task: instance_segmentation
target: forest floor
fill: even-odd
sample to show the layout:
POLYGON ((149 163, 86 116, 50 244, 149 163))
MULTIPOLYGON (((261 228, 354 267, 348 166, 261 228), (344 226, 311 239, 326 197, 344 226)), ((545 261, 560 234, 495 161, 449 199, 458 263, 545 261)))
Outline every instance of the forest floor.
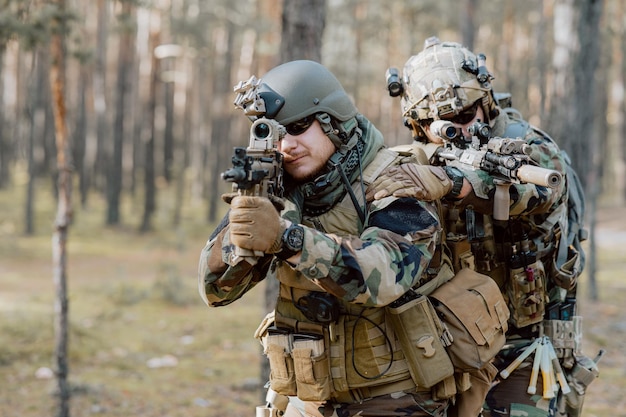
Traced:
MULTIPOLYGON (((254 415, 254 407, 260 404, 262 393, 259 387, 260 347, 252 335, 262 315, 262 285, 247 296, 247 302, 236 303, 226 308, 208 309, 198 295, 196 276, 198 255, 211 229, 200 225, 146 234, 123 228, 95 228, 104 215, 81 212, 70 230, 67 273, 70 313, 69 380, 72 388, 71 416, 213 417, 254 415)), ((0 417, 38 417, 55 415, 55 380, 52 375, 54 338, 54 287, 49 225, 38 226, 45 231, 29 238, 22 235, 17 225, 18 213, 0 218, 0 417)), ((598 253, 597 277, 599 301, 590 301, 588 276, 583 275, 579 290, 579 312, 584 318, 584 353, 593 358, 601 348, 607 352, 600 364, 601 376, 590 385, 583 417, 626 416, 626 313, 626 208, 607 208, 600 211, 596 238, 598 253)), ((11 207, 12 201, 0 194, 0 207, 11 207)))

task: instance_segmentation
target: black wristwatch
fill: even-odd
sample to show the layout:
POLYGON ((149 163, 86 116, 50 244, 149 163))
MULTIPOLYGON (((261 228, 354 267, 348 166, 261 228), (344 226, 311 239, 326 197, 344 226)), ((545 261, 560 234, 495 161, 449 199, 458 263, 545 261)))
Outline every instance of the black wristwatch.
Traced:
POLYGON ((289 227, 285 231, 282 236, 282 248, 280 252, 276 253, 276 256, 283 260, 287 259, 301 251, 303 247, 304 241, 304 228, 298 224, 294 224, 289 227))
POLYGON ((445 166, 444 169, 447 175, 453 182, 453 186, 450 192, 446 196, 446 197, 454 199, 458 198, 461 192, 463 186, 464 178, 463 172, 459 168, 449 166, 445 166))

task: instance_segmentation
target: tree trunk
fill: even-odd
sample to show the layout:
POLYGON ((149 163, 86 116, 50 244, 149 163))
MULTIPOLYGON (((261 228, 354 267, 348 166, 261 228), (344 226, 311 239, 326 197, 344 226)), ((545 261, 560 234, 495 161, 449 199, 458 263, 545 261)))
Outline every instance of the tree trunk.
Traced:
MULTIPOLYGON (((231 118, 232 113, 223 103, 232 102, 232 87, 231 70, 233 59, 233 44, 235 29, 231 21, 226 21, 223 27, 217 28, 214 34, 216 47, 213 69, 214 73, 213 84, 214 105, 212 119, 212 127, 209 154, 212 159, 210 163, 212 170, 208 189, 214 192, 223 188, 223 182, 220 175, 227 167, 227 161, 231 160, 232 148, 228 147, 230 143, 226 138, 230 138, 231 118)), ((218 204, 222 200, 215 198, 213 193, 209 197, 209 203, 207 217, 209 222, 213 223, 217 221, 218 204)))
MULTIPOLYGON (((554 24, 555 44, 553 56, 553 63, 555 70, 553 88, 550 98, 551 102, 550 123, 554 136, 561 146, 570 156, 573 168, 578 174, 585 190, 587 200, 591 200, 591 212, 587 214, 587 220, 591 227, 591 237, 595 240, 595 215, 596 197, 595 192, 597 177, 593 163, 594 153, 600 148, 595 144, 596 138, 593 112, 589 110, 590 104, 594 104, 596 87, 595 74, 599 57, 599 22, 602 10, 602 0, 559 0, 554 9, 554 24)), ((595 245, 592 244, 590 265, 595 269, 595 245)), ((589 276, 592 292, 595 287, 595 271, 592 270, 589 276)))
POLYGON ((69 368, 68 363, 68 333, 69 301, 67 295, 67 245, 68 231, 72 217, 71 198, 72 186, 70 152, 67 140, 66 112, 64 92, 65 88, 65 63, 64 38, 66 34, 65 9, 65 0, 53 0, 59 11, 59 17, 55 24, 50 46, 51 56, 50 83, 52 90, 52 105, 55 123, 58 178, 58 202, 53 239, 53 258, 54 282, 56 291, 55 306, 55 350, 58 403, 57 417, 69 417, 70 413, 69 405, 71 392, 68 381, 69 368))
POLYGON ((156 100, 159 84, 158 79, 160 71, 160 61, 154 53, 155 48, 160 44, 160 29, 156 28, 150 35, 150 51, 152 51, 151 72, 147 117, 147 119, 151 126, 149 135, 147 138, 144 149, 144 188, 145 192, 144 201, 144 209, 140 231, 146 232, 152 229, 151 219, 156 207, 156 192, 154 151, 155 147, 155 139, 157 127, 156 112, 156 100))
MULTIPOLYGON (((163 84, 164 91, 163 93, 165 112, 165 122, 163 140, 163 177, 169 184, 172 179, 172 171, 174 160, 174 95, 175 85, 174 80, 165 80, 163 84)), ((174 66, 175 62, 173 57, 165 58, 162 63, 163 72, 173 72, 175 68, 174 66)))
POLYGON ((192 129, 193 132, 190 147, 190 160, 191 170, 194 174, 191 181, 191 197, 192 203, 196 204, 200 203, 205 193, 204 178, 205 180, 206 161, 208 137, 210 137, 210 126, 204 114, 201 114, 201 109, 207 109, 210 115, 210 107, 207 103, 209 92, 205 93, 208 77, 208 60, 204 57, 198 57, 195 67, 193 82, 193 91, 191 100, 193 100, 192 129))
POLYGON ((538 107, 535 107, 529 102, 529 108, 537 108, 539 119, 538 125, 543 127, 546 122, 545 115, 547 111, 547 76, 546 78, 549 57, 546 46, 547 38, 545 29, 547 26, 548 22, 552 17, 552 6, 551 2, 544 2, 538 28, 536 32, 537 56, 538 88, 540 95, 538 107))
POLYGON ((118 51, 117 83, 116 87, 115 120, 113 128, 113 159, 108 167, 107 196, 107 225, 116 225, 120 223, 120 201, 122 190, 123 165, 124 142, 126 114, 126 104, 128 93, 130 71, 132 67, 133 49, 133 43, 132 14, 132 2, 123 2, 120 17, 122 26, 118 51))
MULTIPOLYGON (((621 179, 617 189, 621 197, 619 202, 623 202, 626 198, 626 181, 624 181, 626 162, 626 101, 622 95, 622 102, 620 108, 622 112, 617 112, 621 117, 621 128, 618 129, 617 136, 620 141, 619 148, 622 151, 617 154, 619 169, 615 172, 621 179)), ((622 60, 620 73, 621 75, 618 79, 618 83, 622 91, 626 82, 626 31, 621 20, 615 25, 620 28, 619 42, 621 46, 621 51, 620 55, 622 60)), ((625 10, 624 2, 617 1, 620 7, 618 14, 615 14, 617 18, 624 16, 625 10)), ((619 89, 615 91, 620 91, 619 89)))
POLYGON ((324 28, 326 21, 326 0, 284 0, 283 4, 282 27, 280 58, 281 62, 285 62, 298 59, 306 59, 321 62, 322 39, 324 28))
POLYGON ((574 167, 579 174, 586 190, 588 181, 587 177, 591 170, 591 161, 589 157, 591 149, 591 142, 590 138, 594 138, 594 112, 589 109, 588 103, 594 103, 596 88, 595 76, 599 61, 600 49, 599 24, 602 13, 603 0, 578 0, 578 7, 581 11, 577 28, 577 37, 580 44, 574 69, 575 84, 573 93, 578 97, 584 97, 584 100, 574 100, 576 112, 574 119, 576 123, 572 126, 572 135, 578 139, 574 149, 573 159, 574 167))
MULTIPOLYGON (((596 210, 598 195, 598 164, 593 162, 599 149, 598 141, 601 136, 595 134, 597 126, 594 125, 594 112, 589 110, 587 103, 595 103, 596 77, 595 78, 600 52, 599 23, 602 12, 602 0, 581 0, 581 14, 577 30, 580 47, 574 72, 575 80, 575 93, 586 100, 574 100, 577 112, 575 120, 578 124, 573 126, 572 134, 578 135, 578 144, 574 147, 578 154, 573 154, 573 166, 579 174, 581 180, 591 202, 591 208, 589 224, 592 237, 595 241, 596 210), (592 158, 587 157, 592 154, 592 158)), ((593 241, 590 255, 595 259, 592 263, 593 269, 589 272, 590 288, 590 298, 598 301, 595 264, 596 249, 593 241)))
POLYGON ((79 177, 79 190, 81 207, 86 207, 89 184, 89 172, 85 166, 87 127, 86 91, 89 77, 87 67, 81 64, 77 92, 77 109, 76 126, 74 134, 73 161, 79 177))
POLYGON ((461 3, 459 8, 460 14, 459 18, 460 22, 460 28, 462 40, 462 44, 470 50, 474 51, 474 43, 476 28, 476 21, 475 17, 478 12, 478 0, 463 0, 461 3))
MULTIPOLYGON (((5 123, 5 107, 4 100, 0 100, 0 189, 5 188, 10 182, 10 174, 9 164, 12 158, 10 154, 10 141, 8 137, 8 130, 5 123)), ((4 40, 0 40, 0 80, 3 79, 4 60, 6 49, 6 44, 4 40)), ((4 97, 4 83, 0 82, 0 97, 4 97)))
MULTIPOLYGON (((326 21, 326 0, 284 0, 282 19, 283 23, 281 41, 281 63, 297 59, 308 59, 321 61, 322 37, 326 21)), ((278 279, 266 279, 265 298, 265 312, 271 312, 274 308, 278 293, 278 279)), ((269 365, 268 361, 261 361, 261 381, 269 381, 269 365)))
POLYGON ((41 48, 37 48, 33 53, 32 75, 35 81, 32 85, 29 94, 29 105, 30 127, 27 150, 28 166, 28 178, 27 191, 25 205, 25 235, 33 235, 35 231, 34 221, 35 187, 39 171, 35 157, 35 150, 37 146, 37 138, 43 138, 45 130, 46 104, 42 102, 41 93, 47 87, 46 78, 48 74, 48 67, 44 65, 41 48))
POLYGON ((107 69, 106 59, 107 53, 108 23, 108 2, 105 0, 97 0, 97 21, 96 36, 95 59, 93 77, 93 105, 96 121, 96 144, 94 164, 92 170, 93 180, 96 187, 101 191, 106 190, 106 171, 109 164, 111 151, 107 110, 107 81, 106 77, 107 69))

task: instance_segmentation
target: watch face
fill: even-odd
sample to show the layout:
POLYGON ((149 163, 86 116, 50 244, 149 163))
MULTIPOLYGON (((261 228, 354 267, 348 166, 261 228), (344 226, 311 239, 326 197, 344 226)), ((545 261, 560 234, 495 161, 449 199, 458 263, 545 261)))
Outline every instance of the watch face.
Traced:
POLYGON ((304 233, 302 227, 293 227, 288 230, 287 236, 286 243, 289 249, 294 250, 300 251, 303 245, 304 233))

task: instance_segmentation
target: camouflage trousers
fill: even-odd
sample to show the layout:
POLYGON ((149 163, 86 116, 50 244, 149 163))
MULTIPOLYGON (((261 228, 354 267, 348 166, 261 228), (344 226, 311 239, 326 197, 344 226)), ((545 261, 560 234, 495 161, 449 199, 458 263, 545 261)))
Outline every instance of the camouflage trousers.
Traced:
MULTIPOLYGON (((303 416, 310 417, 414 417, 447 417, 447 408, 449 404, 448 400, 435 401, 430 398, 430 396, 423 393, 411 394, 400 392, 368 399, 357 403, 349 404, 342 403, 340 404, 330 402, 324 403, 305 403, 304 409, 299 410, 303 416), (318 410, 313 410, 313 405, 319 406, 318 410)), ((288 414, 294 416, 297 414, 288 414)))
POLYGON ((551 417, 556 416, 557 406, 557 398, 544 399, 542 395, 543 391, 542 377, 538 378, 535 395, 526 394, 531 377, 532 363, 532 358, 523 362, 507 379, 503 379, 498 376, 494 381, 492 387, 486 397, 483 413, 483 417, 503 417, 514 416, 537 417, 551 417))
POLYGON ((429 398, 424 398, 424 394, 412 394, 398 393, 380 396, 359 403, 349 404, 327 404, 324 409, 324 417, 352 417, 354 416, 365 417, 446 417, 449 400, 435 401, 429 398))

